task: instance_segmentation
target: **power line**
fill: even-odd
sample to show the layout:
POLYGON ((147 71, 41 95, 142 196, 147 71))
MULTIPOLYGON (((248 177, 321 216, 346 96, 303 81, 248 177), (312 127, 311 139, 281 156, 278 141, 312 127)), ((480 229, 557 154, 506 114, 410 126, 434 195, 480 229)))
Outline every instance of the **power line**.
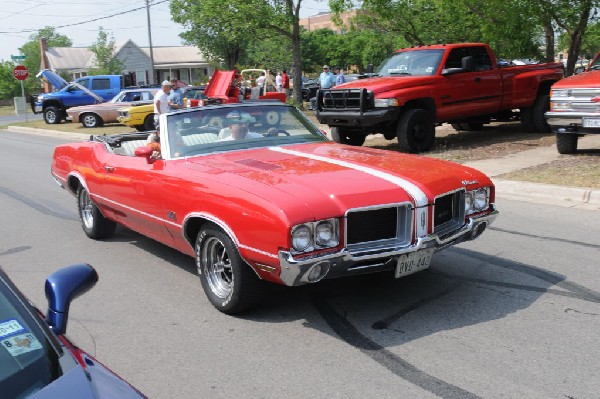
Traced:
MULTIPOLYGON (((114 17, 122 15, 136 11, 147 8, 147 6, 143 6, 137 8, 110 15, 80 22, 62 25, 58 26, 54 26, 53 28, 58 29, 68 27, 75 26, 97 21, 114 17)), ((32 32, 36 32, 40 29, 23 29, 25 30, 13 31, 0 31, 0 34, 29 33, 32 32)), ((152 6, 157 5, 163 3, 170 1, 171 0, 162 0, 149 5, 152 6)))

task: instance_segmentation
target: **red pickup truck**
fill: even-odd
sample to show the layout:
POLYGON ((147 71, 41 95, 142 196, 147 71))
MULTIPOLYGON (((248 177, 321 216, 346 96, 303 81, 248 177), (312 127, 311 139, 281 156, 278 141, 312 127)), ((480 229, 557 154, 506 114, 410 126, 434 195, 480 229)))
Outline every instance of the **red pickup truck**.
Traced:
POLYGON ((549 97, 550 87, 564 76, 564 67, 562 63, 551 63, 516 66, 499 66, 493 53, 488 45, 479 43, 433 45, 402 49, 383 62, 375 76, 350 82, 330 89, 320 90, 317 95, 317 120, 331 127, 331 134, 335 142, 361 146, 369 134, 382 133, 388 141, 397 138, 402 151, 415 153, 430 150, 435 142, 435 125, 445 122, 451 123, 457 130, 472 130, 492 121, 507 121, 519 118, 527 131, 550 132, 543 113, 549 108, 549 97))
POLYGON ((556 134, 556 141, 558 152, 562 154, 569 154, 577 152, 578 138, 585 134, 600 134, 600 51, 587 67, 585 72, 562 80, 553 85, 551 89, 551 102, 550 111, 545 114, 548 123, 556 134))

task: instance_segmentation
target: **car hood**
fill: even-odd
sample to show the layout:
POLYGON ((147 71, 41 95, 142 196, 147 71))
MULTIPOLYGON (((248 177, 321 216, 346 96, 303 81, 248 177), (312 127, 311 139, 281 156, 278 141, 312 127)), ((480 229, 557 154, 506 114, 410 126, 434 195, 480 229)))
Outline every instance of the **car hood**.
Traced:
POLYGON ((335 87, 334 90, 337 88, 342 89, 348 89, 365 88, 372 91, 376 94, 393 90, 425 85, 430 84, 438 78, 434 76, 392 76, 388 77, 375 77, 355 80, 335 87))
POLYGON ((45 69, 41 71, 35 76, 38 78, 42 76, 58 91, 70 84, 59 75, 52 71, 47 69, 45 69))
POLYGON ((204 92, 205 95, 209 98, 226 98, 229 91, 234 80, 236 75, 234 71, 223 71, 215 70, 204 92))
POLYGON ((553 89, 570 88, 579 88, 600 87, 600 70, 594 71, 585 72, 562 79, 555 83, 552 87, 553 89))
POLYGON ((82 359, 86 362, 86 371, 78 364, 65 372, 65 373, 53 382, 28 398, 35 399, 74 398, 83 399, 110 399, 114 398, 127 399, 134 399, 145 398, 145 396, 127 383, 115 375, 108 369, 101 364, 90 357, 84 355, 82 359))
POLYGON ((488 177, 477 170, 449 162, 430 158, 360 147, 345 146, 332 143, 321 143, 265 148, 200 157, 188 158, 188 167, 201 171, 214 170, 207 176, 263 198, 283 209, 294 208, 303 203, 314 212, 316 218, 334 215, 346 209, 373 205, 408 201, 418 205, 425 205, 432 202, 435 196, 455 190, 469 184, 493 185, 488 177))

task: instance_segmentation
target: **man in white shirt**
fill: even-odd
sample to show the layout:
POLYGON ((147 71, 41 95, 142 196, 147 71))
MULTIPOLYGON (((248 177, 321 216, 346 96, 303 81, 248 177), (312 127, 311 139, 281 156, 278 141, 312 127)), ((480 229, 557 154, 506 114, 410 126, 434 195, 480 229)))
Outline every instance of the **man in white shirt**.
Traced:
POLYGON ((154 101, 154 120, 156 129, 160 128, 159 127, 159 118, 160 114, 166 113, 170 111, 168 97, 170 93, 172 86, 171 82, 167 80, 162 82, 162 88, 155 94, 154 101))
POLYGON ((229 113, 224 121, 228 126, 219 133, 220 141, 240 140, 254 138, 261 138, 265 136, 254 132, 249 132, 248 123, 255 119, 248 114, 236 110, 229 113))
POLYGON ((282 84, 283 80, 282 76, 280 72, 278 72, 275 79, 276 84, 276 88, 278 92, 282 92, 282 84))

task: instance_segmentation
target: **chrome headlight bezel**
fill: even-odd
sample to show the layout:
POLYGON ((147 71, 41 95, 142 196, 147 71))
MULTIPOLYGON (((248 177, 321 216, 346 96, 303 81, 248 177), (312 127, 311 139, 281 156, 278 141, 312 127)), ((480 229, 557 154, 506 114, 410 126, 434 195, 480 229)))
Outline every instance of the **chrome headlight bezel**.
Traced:
POLYGON ((572 103, 569 101, 558 101, 554 100, 550 102, 550 110, 555 111, 571 111, 573 110, 572 103))
POLYGON ((484 211, 489 208, 490 204, 490 187, 482 187, 472 190, 467 190, 465 193, 465 212, 466 216, 477 213, 484 211))
POLYGON ((551 92, 551 98, 558 97, 569 97, 570 95, 570 93, 568 89, 552 89, 551 92))
POLYGON ((339 220, 334 218, 313 222, 309 222, 296 225, 291 229, 291 234, 292 252, 299 253, 305 253, 321 249, 332 248, 338 246, 340 241, 339 220))

